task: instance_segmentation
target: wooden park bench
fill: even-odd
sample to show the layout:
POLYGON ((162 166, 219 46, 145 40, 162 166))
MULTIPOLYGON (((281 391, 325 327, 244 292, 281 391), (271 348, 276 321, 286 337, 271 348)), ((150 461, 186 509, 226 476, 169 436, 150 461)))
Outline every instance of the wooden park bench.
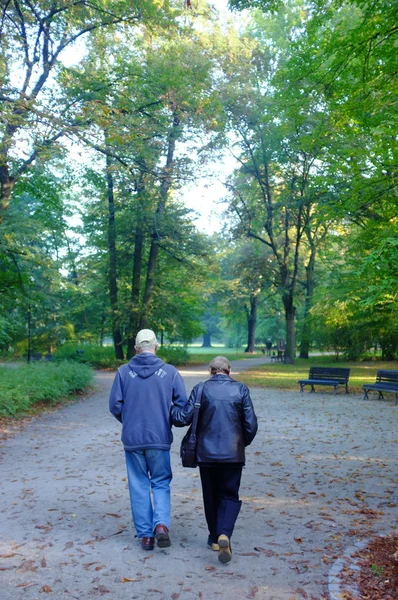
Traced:
POLYGON ((277 354, 273 353, 271 356, 271 362, 284 362, 285 354, 286 353, 282 350, 278 350, 277 354))
POLYGON ((311 386, 311 392, 315 392, 314 385, 326 385, 334 387, 334 395, 339 386, 344 386, 346 393, 349 394, 348 383, 350 372, 349 368, 319 367, 310 367, 309 375, 308 379, 297 381, 300 385, 300 392, 304 392, 304 386, 309 385, 311 386))
POLYGON ((368 392, 373 390, 378 392, 378 399, 383 399, 383 392, 395 393, 396 399, 395 404, 398 404, 398 370, 377 370, 376 380, 374 384, 363 384, 364 394, 364 400, 368 398, 368 392))

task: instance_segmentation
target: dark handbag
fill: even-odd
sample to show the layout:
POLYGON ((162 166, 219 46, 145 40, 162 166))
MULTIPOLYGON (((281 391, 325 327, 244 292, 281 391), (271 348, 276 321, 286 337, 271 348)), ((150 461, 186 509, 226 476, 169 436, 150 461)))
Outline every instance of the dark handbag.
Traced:
POLYGON ((183 467, 193 468, 197 467, 197 460, 196 451, 197 441, 196 432, 199 412, 202 396, 204 383, 200 381, 197 393, 196 400, 194 407, 193 421, 187 432, 182 440, 180 448, 180 455, 183 467))

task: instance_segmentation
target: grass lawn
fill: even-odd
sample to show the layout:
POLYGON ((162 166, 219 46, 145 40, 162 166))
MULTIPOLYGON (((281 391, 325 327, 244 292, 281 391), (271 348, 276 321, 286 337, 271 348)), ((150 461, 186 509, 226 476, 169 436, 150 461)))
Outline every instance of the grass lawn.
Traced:
POLYGON ((212 344, 212 347, 208 348, 204 348, 198 344, 198 345, 193 344, 186 347, 190 356, 189 361, 185 364, 190 365, 195 365, 208 364, 211 360, 217 356, 225 356, 230 360, 247 359, 264 356, 259 348, 256 353, 251 354, 244 352, 244 345, 240 348, 228 348, 221 344, 212 344))
MULTIPOLYGON (((398 361, 380 362, 373 361, 365 362, 334 362, 332 357, 328 356, 317 356, 308 358, 308 360, 297 358, 294 365, 287 365, 278 363, 268 364, 253 368, 240 374, 236 378, 250 387, 261 387, 282 389, 299 391, 298 380, 307 378, 310 366, 346 367, 351 369, 349 384, 349 391, 355 393, 362 393, 362 385, 365 383, 371 383, 375 381, 376 373, 378 369, 398 370, 398 361)), ((319 391, 320 389, 329 390, 333 392, 333 388, 329 388, 325 386, 319 386, 314 389, 319 391)), ((305 391, 310 390, 309 386, 305 391)))

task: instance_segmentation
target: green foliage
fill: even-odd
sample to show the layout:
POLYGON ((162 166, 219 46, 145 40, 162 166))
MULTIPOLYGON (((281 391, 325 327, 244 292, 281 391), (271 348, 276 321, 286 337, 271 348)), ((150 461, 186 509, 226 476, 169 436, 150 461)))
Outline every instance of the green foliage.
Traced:
MULTIPOLYGON (((113 346, 100 346, 85 344, 78 345, 70 344, 65 344, 58 349, 54 356, 55 361, 62 361, 66 360, 84 364, 88 364, 94 368, 99 369, 116 369, 126 361, 115 360, 113 346)), ((157 355, 165 362, 175 365, 186 364, 189 359, 189 353, 184 347, 161 346, 158 350, 157 355)))
POLYGON ((82 344, 78 345, 72 344, 66 344, 62 346, 55 352, 54 357, 55 361, 61 361, 66 360, 90 365, 92 367, 97 369, 114 368, 118 368, 122 362, 115 359, 113 346, 102 346, 87 344, 82 344))
POLYGON ((373 575, 374 575, 379 578, 381 578, 383 575, 383 566, 379 566, 375 564, 372 564, 371 567, 373 575))
POLYGON ((358 360, 372 344, 371 332, 365 327, 363 323, 359 323, 357 319, 344 302, 336 302, 333 306, 329 305, 327 311, 324 310, 324 306, 320 304, 314 308, 312 315, 314 326, 314 343, 320 350, 333 351, 337 362, 341 355, 347 360, 358 360))
POLYGON ((184 3, 138 0, 134 2, 64 3, 58 12, 45 0, 6 5, 1 26, 0 63, 0 175, 4 210, 8 206, 7 191, 12 190, 11 206, 1 227, 0 256, 0 351, 5 355, 26 352, 29 320, 32 351, 50 352, 66 342, 85 345, 82 360, 101 368, 118 366, 101 342, 117 329, 124 343, 132 339, 142 318, 169 342, 186 344, 207 329, 209 333, 220 326, 219 311, 229 343, 239 347, 246 329, 248 300, 258 299, 258 340, 281 338, 279 312, 297 318, 302 342, 334 350, 336 354, 356 358, 375 345, 387 359, 398 355, 397 272, 398 264, 396 178, 396 10, 391 0, 308 0, 230 0, 235 9, 254 8, 244 34, 229 27, 226 33, 204 0, 176 19, 184 3), (225 144, 237 158, 239 167, 227 183, 234 215, 228 214, 233 238, 229 263, 218 246, 195 230, 193 217, 178 198, 179 186, 198 177, 200 167, 225 144), (112 178, 115 214, 113 277, 119 301, 110 307, 110 254, 107 176, 112 178), (64 132, 85 144, 84 161, 68 170, 60 137, 64 132), (67 47, 74 37, 85 41, 86 55, 72 67, 59 61, 59 43, 67 47), (249 235, 262 249, 260 259, 235 238, 249 235), (69 218, 82 216, 82 224, 72 227, 69 218), (224 261, 222 278, 216 263, 224 261))
POLYGON ((47 363, 33 363, 15 368, 4 367, 0 368, 0 416, 12 416, 23 413, 39 402, 53 404, 72 394, 83 391, 93 382, 93 372, 88 366, 64 361, 57 364, 47 363))
POLYGON ((179 347, 163 346, 158 349, 157 354, 165 363, 171 364, 175 366, 179 365, 183 365, 189 362, 190 354, 185 348, 179 347))

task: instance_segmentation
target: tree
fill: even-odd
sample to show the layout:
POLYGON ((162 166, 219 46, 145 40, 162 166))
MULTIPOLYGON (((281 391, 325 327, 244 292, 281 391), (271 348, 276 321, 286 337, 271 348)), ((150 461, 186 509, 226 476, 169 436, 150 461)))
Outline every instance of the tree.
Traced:
POLYGON ((65 120, 64 115, 69 108, 61 91, 54 85, 53 76, 65 50, 70 49, 82 38, 93 31, 120 24, 136 25, 146 20, 155 22, 168 13, 159 10, 158 3, 146 0, 122 0, 117 3, 79 0, 72 2, 59 0, 49 3, 42 0, 33 3, 28 0, 3 1, 0 28, 0 56, 3 66, 0 70, 0 111, 1 116, 0 143, 0 220, 4 219, 15 183, 22 174, 33 164, 37 157, 48 153, 66 132, 77 126, 78 122, 65 120), (23 140, 22 153, 19 149, 23 140))
MULTIPOLYGON (((48 164, 46 170, 39 166, 17 182, 14 192, 15 200, 9 212, 7 222, 2 226, 3 238, 0 247, 0 260, 4 268, 1 280, 1 307, 4 318, 1 345, 5 349, 10 346, 19 345, 20 351, 27 351, 28 334, 37 350, 49 351, 56 346, 63 334, 63 328, 66 323, 61 316, 63 305, 63 291, 59 269, 67 264, 68 256, 64 263, 62 250, 65 246, 66 224, 64 220, 64 194, 71 180, 66 174, 64 179, 50 171, 48 164)), ((56 165, 51 165, 55 171, 56 165)))
MULTIPOLYGON (((322 192, 316 185, 322 157, 328 142, 328 124, 324 112, 311 97, 302 97, 299 90, 295 94, 287 96, 275 87, 279 80, 273 64, 279 60, 267 58, 271 67, 267 68, 263 62, 265 50, 255 41, 250 42, 249 37, 234 64, 227 67, 227 76, 223 96, 229 124, 235 135, 234 154, 241 165, 227 185, 230 192, 230 204, 240 219, 240 233, 260 241, 273 255, 273 283, 283 302, 286 321, 287 361, 293 362, 295 354, 295 332, 296 296, 300 290, 298 284, 302 261, 303 238, 309 235, 315 221, 315 207, 322 192)), ((283 26, 283 35, 287 36, 290 28, 295 27, 294 16, 287 11, 286 26, 280 16, 277 23, 283 26)), ((285 59, 282 55, 280 68, 284 67, 285 59)), ((274 33, 277 37, 281 35, 275 26, 274 33)))
POLYGON ((160 249, 171 243, 169 234, 171 222, 169 211, 173 195, 182 182, 193 176, 194 161, 190 158, 193 148, 204 146, 201 137, 206 137, 206 145, 211 134, 209 127, 214 118, 214 108, 218 102, 212 81, 213 63, 208 52, 213 43, 190 28, 182 29, 177 35, 153 39, 145 29, 132 47, 131 39, 120 36, 118 40, 93 39, 92 51, 84 62, 64 79, 72 99, 78 93, 81 100, 78 113, 74 104, 75 119, 90 114, 90 125, 79 132, 81 140, 106 158, 106 169, 109 215, 110 288, 114 316, 120 315, 120 302, 118 298, 117 265, 120 261, 117 239, 125 230, 129 246, 126 253, 131 257, 131 296, 129 301, 128 356, 134 354, 134 338, 137 330, 147 326, 153 312, 153 301, 158 269, 160 249), (137 79, 145 82, 144 86, 137 86, 137 79), (198 143, 190 143, 195 135, 198 143))
POLYGON ((271 257, 264 252, 262 246, 258 241, 250 239, 236 242, 229 246, 222 258, 222 287, 220 292, 224 318, 230 327, 236 319, 240 322, 239 313, 243 313, 246 327, 246 347, 245 352, 251 353, 255 352, 258 308, 265 291, 270 289, 272 285, 269 271, 271 266, 271 257))

